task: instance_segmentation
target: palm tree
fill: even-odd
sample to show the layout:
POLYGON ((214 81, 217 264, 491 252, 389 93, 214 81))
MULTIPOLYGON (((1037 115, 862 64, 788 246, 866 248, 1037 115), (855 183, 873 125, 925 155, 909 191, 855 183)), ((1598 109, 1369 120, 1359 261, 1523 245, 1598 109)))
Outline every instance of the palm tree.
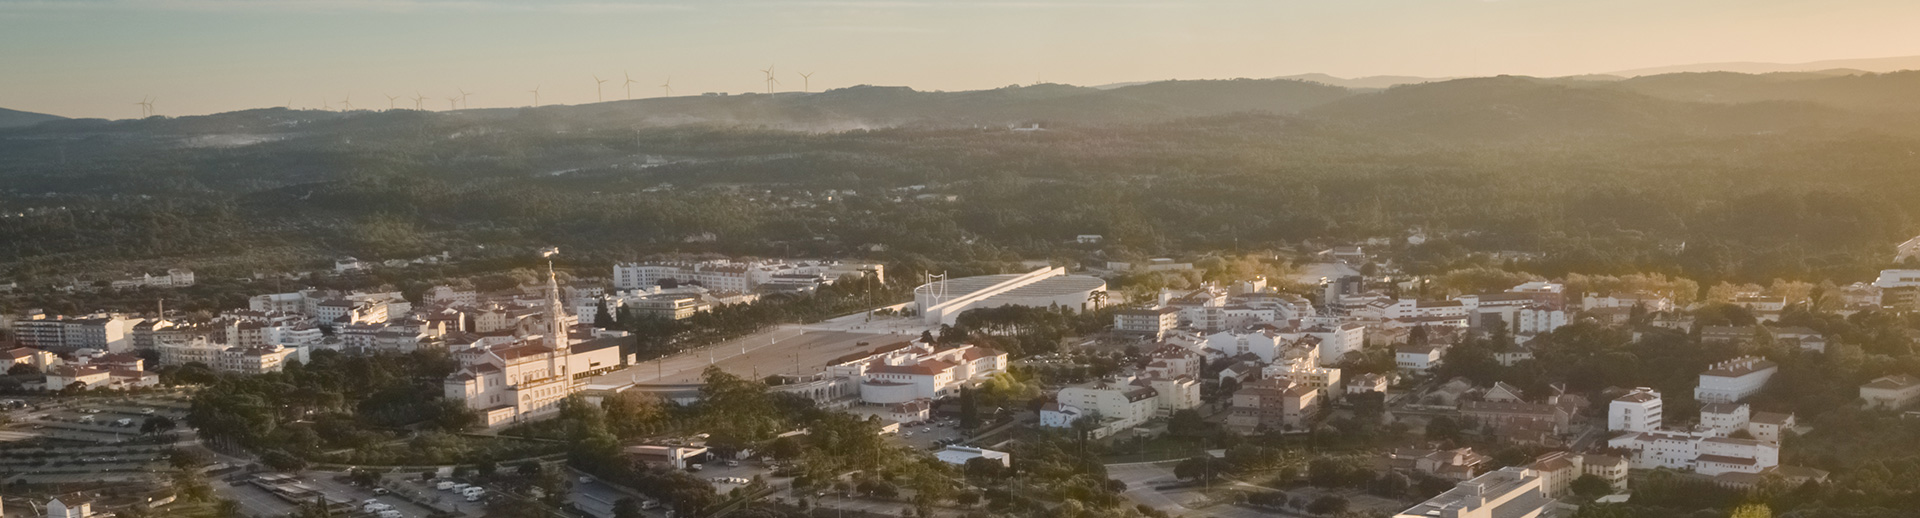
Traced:
POLYGON ((1096 310, 1104 306, 1105 303, 1108 299, 1108 293, 1104 290, 1100 290, 1091 292, 1088 297, 1088 301, 1091 305, 1092 309, 1096 310))

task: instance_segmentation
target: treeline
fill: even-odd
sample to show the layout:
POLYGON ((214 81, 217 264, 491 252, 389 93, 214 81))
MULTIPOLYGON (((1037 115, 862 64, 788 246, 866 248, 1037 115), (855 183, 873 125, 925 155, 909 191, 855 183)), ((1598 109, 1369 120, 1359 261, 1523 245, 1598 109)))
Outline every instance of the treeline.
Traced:
MULTIPOLYGON (((381 445, 410 435, 409 430, 428 432, 458 432, 478 424, 478 415, 461 403, 440 398, 440 385, 458 366, 444 351, 423 350, 407 354, 346 355, 333 350, 312 351, 310 363, 288 362, 280 372, 251 375, 213 375, 195 395, 187 421, 209 445, 231 451, 248 450, 281 467, 296 469, 310 461, 326 461, 323 451, 354 450, 373 455, 383 450, 381 445)), ((415 463, 434 464, 477 461, 500 451, 471 448, 432 437, 431 433, 414 437, 404 462, 383 462, 367 457, 366 463, 415 463)))
MULTIPOLYGON (((1041 132, 935 127, 808 133, 718 127, 569 129, 541 117, 466 118, 395 115, 314 127, 312 134, 235 148, 191 148, 160 140, 106 138, 71 143, 64 163, 47 150, 0 138, 0 149, 22 158, 0 169, 14 189, 0 194, 12 206, 50 211, 0 220, 0 264, 48 258, 220 257, 278 248, 381 257, 485 246, 560 246, 574 253, 610 259, 665 252, 716 252, 739 255, 868 255, 892 262, 982 262, 1044 257, 1083 261, 1130 260, 1211 250, 1269 250, 1388 236, 1417 274, 1492 262, 1548 276, 1656 272, 1704 282, 1861 279, 1883 265, 1891 245, 1915 234, 1920 187, 1907 180, 1915 132, 1866 124, 1791 122, 1766 131, 1687 130, 1686 112, 1675 112, 1677 131, 1650 133, 1599 125, 1577 132, 1527 130, 1541 118, 1494 121, 1516 138, 1466 138, 1437 129, 1412 135, 1377 125, 1301 115, 1243 114, 1142 124, 1060 125, 1041 132), (1502 251, 1535 253, 1510 265, 1477 254, 1502 251), (1073 244, 1079 234, 1102 234, 1099 247, 1073 244), (1399 240, 1417 230, 1430 239, 1417 246, 1399 240), (854 190, 828 199, 827 189, 854 190)), ((1553 86, 1491 82, 1392 92, 1393 99, 1479 106, 1525 97, 1515 109, 1547 110, 1558 96, 1587 95, 1553 86)), ((1644 111, 1654 99, 1607 96, 1568 109, 1602 114, 1644 111)), ((1745 115, 1768 122, 1765 110, 1745 115)))

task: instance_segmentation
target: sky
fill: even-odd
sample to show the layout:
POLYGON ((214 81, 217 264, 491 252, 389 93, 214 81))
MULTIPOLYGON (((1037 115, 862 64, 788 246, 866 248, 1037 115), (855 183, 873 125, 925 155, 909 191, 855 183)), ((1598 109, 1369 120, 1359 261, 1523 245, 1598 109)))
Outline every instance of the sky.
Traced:
POLYGON ((910 86, 921 90, 966 90, 1045 82, 1090 85, 1168 79, 1260 78, 1308 73, 1450 77, 1505 74, 1559 76, 1691 63, 1735 61, 1787 62, 1920 55, 1920 3, 1912 0, 1028 0, 988 1, 897 0, 791 1, 705 0, 0 0, 0 107, 75 117, 130 118, 142 115, 137 102, 150 96, 159 115, 177 116, 274 106, 380 109, 415 105, 441 111, 463 89, 472 108, 523 106, 538 102, 575 104, 628 98, 628 74, 633 98, 660 96, 669 80, 674 94, 765 91, 762 69, 773 66, 778 91, 815 90, 866 84, 910 86))

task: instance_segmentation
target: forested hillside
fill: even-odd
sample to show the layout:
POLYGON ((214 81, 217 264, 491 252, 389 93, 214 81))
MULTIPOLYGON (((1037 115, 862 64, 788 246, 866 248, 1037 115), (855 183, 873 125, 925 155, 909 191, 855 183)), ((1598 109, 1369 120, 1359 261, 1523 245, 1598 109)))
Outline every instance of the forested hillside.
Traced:
MULTIPOLYGON (((56 121, 0 131, 0 278, 28 281, 104 269, 184 264, 219 274, 315 265, 341 252, 382 259, 487 246, 563 246, 578 260, 603 261, 663 252, 869 256, 907 262, 1003 261, 1027 258, 1124 259, 1225 250, 1299 249, 1420 231, 1432 240, 1405 251, 1415 269, 1468 264, 1472 252, 1528 252, 1516 267, 1543 273, 1661 271, 1703 280, 1857 279, 1882 266, 1893 245, 1919 231, 1920 120, 1910 113, 1920 89, 1877 97, 1749 93, 1780 78, 1728 80, 1730 86, 1655 87, 1659 77, 1612 82, 1495 77, 1406 85, 1366 94, 1297 80, 1169 81, 1102 90, 1057 84, 951 93, 867 86, 814 94, 678 98, 522 109, 340 113, 262 109, 202 117, 56 121), (1697 102, 1699 87, 1756 102, 1697 102), (1070 244, 1077 234, 1105 234, 1104 247, 1070 244)), ((1801 91, 1827 91, 1824 81, 1892 81, 1905 75, 1797 78, 1801 91)))

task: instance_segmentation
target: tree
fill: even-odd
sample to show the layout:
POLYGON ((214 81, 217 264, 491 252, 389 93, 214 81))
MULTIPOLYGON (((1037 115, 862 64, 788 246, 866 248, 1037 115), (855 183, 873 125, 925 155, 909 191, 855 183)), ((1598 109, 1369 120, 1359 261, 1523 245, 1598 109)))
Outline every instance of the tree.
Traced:
POLYGON ((1771 518, 1772 514, 1769 505, 1762 503, 1750 503, 1736 507, 1728 518, 1771 518))
POLYGON ((16 363, 8 369, 7 374, 16 376, 25 375, 33 375, 41 373, 40 369, 36 366, 29 363, 16 363))
POLYGON ((172 431, 176 426, 175 422, 171 419, 164 416, 152 416, 145 419, 142 424, 140 429, 142 434, 151 435, 164 434, 172 431))
POLYGON ((276 471, 291 472, 298 472, 304 470, 308 465, 306 461, 283 450, 269 450, 260 456, 261 463, 265 466, 276 471))
POLYGON ((972 389, 963 388, 959 397, 960 405, 959 426, 965 430, 971 430, 977 428, 980 424, 980 419, 977 398, 972 389))
POLYGON ((1584 474, 1571 482, 1570 488, 1576 495, 1589 500, 1609 494, 1613 491, 1613 486, 1607 480, 1592 474, 1584 474))
POLYGON ((1350 504, 1346 498, 1336 495, 1328 495, 1317 498, 1307 506, 1307 511, 1314 514, 1323 515, 1328 515, 1337 514, 1346 511, 1350 504))
POLYGON ((222 499, 215 503, 215 507, 214 512, 215 516, 223 518, 239 518, 242 516, 241 511, 241 505, 237 501, 229 499, 222 499))
POLYGON ((1426 438, 1431 441, 1459 441, 1462 436, 1462 426, 1455 419, 1445 416, 1433 417, 1428 421, 1424 433, 1426 438))
POLYGON ((600 328, 610 328, 616 323, 614 317, 609 311, 608 299, 603 298, 598 303, 595 316, 594 325, 600 328))
POLYGON ((1167 426, 1167 432, 1177 436, 1191 437, 1204 435, 1210 427, 1201 414, 1196 409, 1183 409, 1175 412, 1170 416, 1167 426))
POLYGON ((632 498, 622 498, 616 502, 612 508, 612 513, 615 518, 644 518, 641 507, 638 501, 632 498))
POLYGON ((1230 466, 1222 459, 1216 458, 1209 454, 1202 454, 1182 461, 1175 465, 1174 473, 1177 478, 1184 480, 1194 480, 1204 482, 1215 480, 1228 473, 1230 466))
POLYGON ((963 471, 966 479, 971 483, 977 486, 988 486, 999 481, 999 479, 1005 476, 1005 468, 1000 461, 986 458, 974 458, 969 460, 964 464, 963 471))

